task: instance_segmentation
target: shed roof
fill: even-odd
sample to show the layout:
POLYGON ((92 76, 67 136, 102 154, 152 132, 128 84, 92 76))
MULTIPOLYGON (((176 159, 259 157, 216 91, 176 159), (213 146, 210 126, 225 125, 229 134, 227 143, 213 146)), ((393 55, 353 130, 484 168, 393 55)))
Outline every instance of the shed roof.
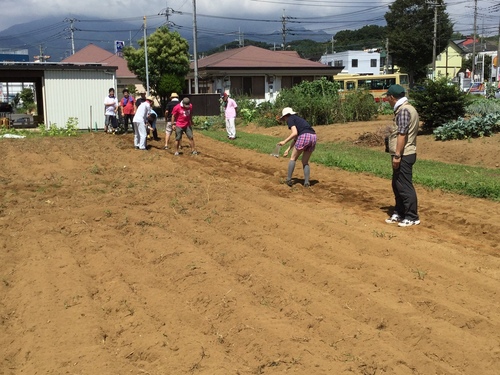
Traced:
POLYGON ((129 70, 126 59, 101 48, 93 44, 90 44, 62 61, 65 63, 97 63, 108 66, 115 66, 118 68, 116 74, 117 78, 136 78, 135 74, 129 70))

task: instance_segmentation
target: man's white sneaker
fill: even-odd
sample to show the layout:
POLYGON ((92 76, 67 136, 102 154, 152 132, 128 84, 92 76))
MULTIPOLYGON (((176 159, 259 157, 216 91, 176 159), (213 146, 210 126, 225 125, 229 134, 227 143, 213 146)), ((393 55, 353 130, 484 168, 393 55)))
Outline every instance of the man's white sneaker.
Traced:
POLYGON ((416 220, 412 221, 412 220, 405 219, 398 223, 399 228, 400 227, 406 227, 415 225, 419 225, 420 224, 420 220, 416 220))
POLYGON ((400 223, 401 221, 401 217, 397 214, 393 214, 391 217, 386 219, 385 221, 386 223, 391 224, 400 223))

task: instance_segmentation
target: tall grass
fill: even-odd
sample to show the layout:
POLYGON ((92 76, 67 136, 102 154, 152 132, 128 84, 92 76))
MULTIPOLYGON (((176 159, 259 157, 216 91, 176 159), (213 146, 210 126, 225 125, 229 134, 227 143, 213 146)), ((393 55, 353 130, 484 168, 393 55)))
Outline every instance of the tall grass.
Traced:
MULTIPOLYGON (((458 165, 426 160, 418 160, 414 167, 414 182, 429 189, 439 189, 446 191, 474 197, 500 201, 500 170, 470 166, 458 165)), ((357 146, 346 143, 324 143, 318 145, 312 156, 311 161, 328 167, 337 168, 356 173, 367 173, 381 178, 390 179, 392 175, 391 162, 388 154, 382 150, 378 151, 357 146)), ((239 138, 234 141, 229 141, 236 147, 253 150, 257 152, 267 154, 271 153, 280 138, 258 134, 251 134, 238 131, 239 138)), ((201 133, 213 139, 223 142, 228 142, 225 132, 209 131, 202 131, 201 133)))

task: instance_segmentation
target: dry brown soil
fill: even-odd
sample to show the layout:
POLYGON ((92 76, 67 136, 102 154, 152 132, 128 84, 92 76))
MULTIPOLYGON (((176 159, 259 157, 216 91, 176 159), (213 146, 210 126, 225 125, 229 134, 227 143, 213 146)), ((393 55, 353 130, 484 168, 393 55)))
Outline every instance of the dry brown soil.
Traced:
MULTIPOLYGON (((163 142, 152 142, 149 152, 134 150, 131 135, 115 136, 92 132, 76 138, 1 139, 2 161, 0 168, 0 374, 299 374, 426 375, 441 374, 498 375, 500 371, 500 203, 417 188, 422 225, 403 229, 384 223, 393 201, 389 180, 312 165, 313 186, 306 190, 299 184, 291 188, 279 182, 286 174, 287 159, 258 154, 195 134, 200 156, 175 156, 161 147, 163 142)), ((434 142, 430 136, 419 136, 419 158, 497 168, 500 160, 500 135, 489 138, 455 142, 434 142)), ((387 118, 375 122, 317 127, 320 142, 331 140, 354 140, 389 123, 387 118)), ((286 136, 286 128, 263 129, 249 126, 241 130, 286 136)), ((303 178, 300 166, 294 176, 303 178)))

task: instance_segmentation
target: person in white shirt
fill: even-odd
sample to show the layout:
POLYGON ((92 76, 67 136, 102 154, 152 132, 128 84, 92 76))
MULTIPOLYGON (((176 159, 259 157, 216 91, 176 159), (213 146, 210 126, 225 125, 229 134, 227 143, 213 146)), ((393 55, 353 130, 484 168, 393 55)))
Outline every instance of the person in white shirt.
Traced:
POLYGON ((105 119, 105 124, 104 129, 106 133, 111 131, 115 133, 118 125, 116 117, 119 105, 118 101, 116 97, 114 88, 110 88, 108 92, 108 96, 104 99, 105 119))
POLYGON ((147 135, 148 117, 151 112, 151 106, 154 101, 153 97, 149 97, 142 103, 141 103, 137 109, 133 119, 134 129, 134 145, 136 149, 147 150, 147 135))

